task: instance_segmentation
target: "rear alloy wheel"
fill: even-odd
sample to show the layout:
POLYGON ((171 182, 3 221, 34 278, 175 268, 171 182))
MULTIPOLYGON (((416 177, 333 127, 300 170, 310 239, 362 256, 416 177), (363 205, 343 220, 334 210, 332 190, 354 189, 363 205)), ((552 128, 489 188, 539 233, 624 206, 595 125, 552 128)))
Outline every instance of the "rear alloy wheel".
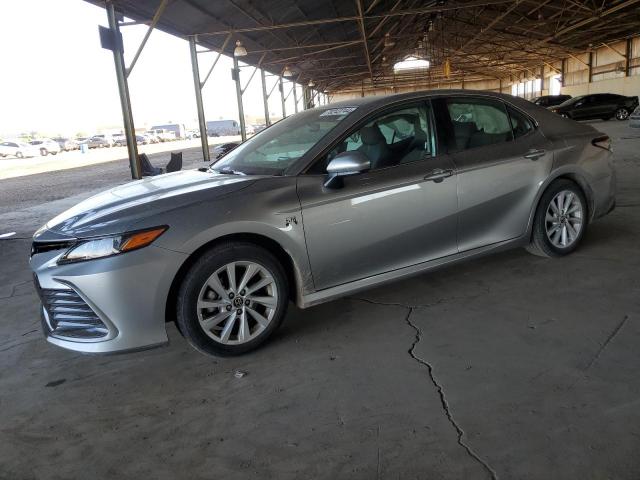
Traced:
POLYGON ((15 154, 15 156, 19 159, 25 158, 24 157, 24 156, 22 152, 21 151, 17 151, 15 154))
POLYGON ((177 304, 177 323, 180 330, 193 347, 204 353, 218 355, 233 355, 245 353, 256 348, 271 336, 284 319, 289 299, 287 278, 281 265, 269 251, 249 243, 230 243, 217 246, 205 253, 188 271, 178 293, 177 304))
POLYGON ((531 244, 526 248, 533 254, 549 257, 556 257, 568 254, 576 249, 584 234, 587 224, 587 205, 585 197, 580 188, 573 181, 562 179, 554 182, 547 188, 540 201, 534 220, 531 244))
POLYGON ((629 113, 627 109, 623 108, 620 108, 616 110, 615 115, 616 119, 620 121, 623 121, 628 119, 629 115, 629 113))
POLYGON ((564 113, 563 114, 562 112, 561 117, 568 119, 571 117, 568 114, 564 113))
POLYGON ((45 148, 41 148, 40 151, 41 156, 46 156, 48 154, 48 150, 45 148))

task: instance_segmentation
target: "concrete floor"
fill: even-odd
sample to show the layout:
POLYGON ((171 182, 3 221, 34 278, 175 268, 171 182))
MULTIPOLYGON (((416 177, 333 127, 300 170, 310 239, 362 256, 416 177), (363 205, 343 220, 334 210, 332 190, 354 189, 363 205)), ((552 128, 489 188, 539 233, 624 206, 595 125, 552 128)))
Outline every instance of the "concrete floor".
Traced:
MULTIPOLYGON (((255 353, 236 358, 212 359, 190 349, 171 324, 169 347, 119 356, 83 356, 44 343, 39 329, 38 305, 27 267, 29 240, 0 241, 0 478, 155 478, 285 479, 289 478, 514 479, 640 479, 640 212, 640 133, 622 123, 604 122, 596 125, 613 137, 621 187, 616 211, 591 226, 580 250, 568 257, 550 261, 516 249, 303 311, 293 308, 274 340, 255 353), (248 374, 236 379, 236 369, 248 374)), ((0 226, 12 225, 24 237, 52 213, 97 187, 127 179, 113 176, 101 180, 90 172, 78 171, 86 187, 71 189, 72 199, 63 199, 66 191, 38 184, 1 182, 0 226)))

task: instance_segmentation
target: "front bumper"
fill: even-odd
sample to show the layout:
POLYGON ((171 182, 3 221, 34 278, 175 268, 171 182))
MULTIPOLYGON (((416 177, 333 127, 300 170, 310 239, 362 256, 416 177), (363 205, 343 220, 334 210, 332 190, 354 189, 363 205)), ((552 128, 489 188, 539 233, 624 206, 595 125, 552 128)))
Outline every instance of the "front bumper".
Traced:
POLYGON ((141 349, 163 344, 168 341, 165 326, 165 309, 170 288, 177 271, 186 259, 187 255, 151 245, 145 248, 110 257, 57 266, 57 260, 66 250, 48 251, 34 255, 30 261, 36 287, 46 306, 42 308, 43 328, 48 341, 63 348, 88 353, 106 353, 141 349), (73 313, 72 318, 59 316, 53 298, 62 298, 64 314, 73 313), (92 323, 87 327, 82 324, 90 321, 83 317, 90 319, 92 323), (58 328, 64 324, 65 328, 58 328))

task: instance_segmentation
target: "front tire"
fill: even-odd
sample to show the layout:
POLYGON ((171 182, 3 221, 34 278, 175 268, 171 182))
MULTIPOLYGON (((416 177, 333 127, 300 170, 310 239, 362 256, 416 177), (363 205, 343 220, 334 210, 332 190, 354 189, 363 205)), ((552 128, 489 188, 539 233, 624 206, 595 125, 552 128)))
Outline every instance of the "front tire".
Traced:
POLYGON ((289 300, 289 288, 286 273, 276 257, 267 250, 252 243, 235 242, 217 245, 203 254, 187 272, 179 289, 176 303, 178 328, 193 347, 205 354, 226 356, 243 354, 256 348, 268 339, 284 320, 289 300))
POLYGON ((40 152, 41 156, 47 156, 48 154, 48 150, 46 148, 42 148, 41 150, 40 148, 40 152))
POLYGON ((558 257, 566 255, 572 252, 577 248, 585 233, 588 221, 588 214, 586 198, 579 186, 570 180, 560 179, 553 182, 544 193, 541 198, 535 214, 531 242, 527 249, 531 253, 541 256, 550 257, 558 257))

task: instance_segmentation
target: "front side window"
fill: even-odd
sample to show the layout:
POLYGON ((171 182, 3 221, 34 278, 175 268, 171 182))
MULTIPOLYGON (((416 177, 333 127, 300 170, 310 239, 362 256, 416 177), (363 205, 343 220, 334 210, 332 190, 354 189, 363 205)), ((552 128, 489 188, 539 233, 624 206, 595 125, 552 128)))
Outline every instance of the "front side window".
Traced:
POLYGON ((453 127, 453 134, 455 139, 449 150, 458 151, 510 141, 513 137, 510 121, 503 103, 498 101, 482 99, 450 98, 446 102, 449 117, 453 127))
POLYGON ((309 173, 318 174, 326 173, 327 164, 341 152, 356 150, 364 154, 369 160, 371 164, 371 170, 374 170, 422 160, 435 155, 434 142, 434 133, 427 104, 421 104, 414 106, 401 108, 379 115, 368 121, 365 125, 342 140, 325 156, 318 161, 310 168, 309 173))
POLYGON ((287 118, 260 132, 233 150, 212 166, 213 171, 224 173, 229 173, 265 175, 280 175, 297 161, 357 107, 328 108, 308 110, 287 118))

